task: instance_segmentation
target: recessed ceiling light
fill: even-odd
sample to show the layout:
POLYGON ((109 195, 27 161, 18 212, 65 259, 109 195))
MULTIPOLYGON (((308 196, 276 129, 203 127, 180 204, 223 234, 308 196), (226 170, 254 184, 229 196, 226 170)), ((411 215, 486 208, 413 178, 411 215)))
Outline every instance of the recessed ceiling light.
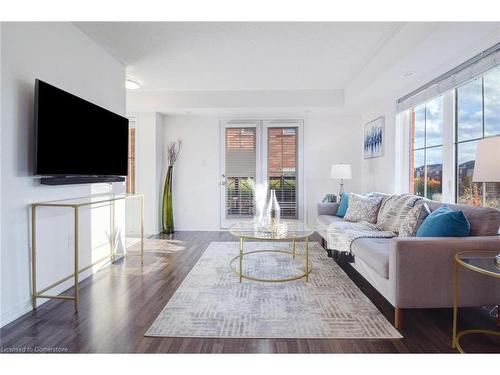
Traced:
POLYGON ((125 85, 126 89, 134 90, 140 88, 140 83, 136 80, 132 78, 126 78, 125 85))
POLYGON ((414 75, 416 73, 412 71, 408 71, 410 72, 405 72, 403 75, 403 77, 409 77, 414 75))

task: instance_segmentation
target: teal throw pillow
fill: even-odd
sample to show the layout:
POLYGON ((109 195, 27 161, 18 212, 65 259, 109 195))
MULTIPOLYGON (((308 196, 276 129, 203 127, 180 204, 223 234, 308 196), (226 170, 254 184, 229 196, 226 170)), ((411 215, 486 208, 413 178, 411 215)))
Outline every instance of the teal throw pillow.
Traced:
POLYGON ((465 237, 469 235, 470 229, 470 224, 464 215, 462 211, 454 211, 450 209, 448 205, 444 205, 439 208, 428 215, 417 230, 416 237, 465 237))
POLYGON ((344 217, 346 213, 348 208, 349 194, 347 193, 343 193, 341 197, 340 204, 336 214, 336 216, 343 218, 344 217))

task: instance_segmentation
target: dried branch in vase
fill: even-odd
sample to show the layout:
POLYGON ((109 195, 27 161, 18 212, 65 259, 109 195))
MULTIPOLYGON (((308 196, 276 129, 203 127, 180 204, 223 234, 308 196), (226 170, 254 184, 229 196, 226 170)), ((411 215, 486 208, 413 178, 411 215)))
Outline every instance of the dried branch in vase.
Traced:
POLYGON ((180 153, 181 148, 182 144, 182 140, 179 139, 177 142, 171 142, 168 147, 167 149, 167 153, 168 165, 173 166, 176 161, 180 153))

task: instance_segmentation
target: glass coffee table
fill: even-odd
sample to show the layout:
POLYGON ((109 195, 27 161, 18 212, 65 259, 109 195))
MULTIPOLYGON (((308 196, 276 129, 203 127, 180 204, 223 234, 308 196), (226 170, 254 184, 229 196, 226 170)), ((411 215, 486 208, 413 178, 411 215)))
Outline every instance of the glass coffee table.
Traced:
POLYGON ((459 285, 459 271, 460 267, 465 268, 478 273, 486 277, 490 277, 500 279, 500 268, 495 265, 495 257, 498 253, 498 251, 464 251, 456 254, 455 257, 455 271, 453 283, 454 292, 453 317, 452 347, 457 349, 460 353, 465 353, 460 344, 460 340, 463 336, 473 334, 482 334, 500 336, 500 331, 496 331, 484 329, 467 329, 457 333, 458 309, 459 285))
POLYGON ((252 222, 247 222, 239 222, 229 228, 231 234, 239 239, 239 255, 233 258, 230 262, 231 269, 239 276, 240 282, 244 279, 265 282, 283 282, 297 280, 304 277, 307 283, 312 267, 309 257, 309 248, 308 239, 315 231, 299 221, 288 221, 280 223, 278 227, 272 229, 269 227, 261 227, 252 222), (243 261, 245 256, 257 253, 280 253, 289 255, 294 259, 297 257, 303 257, 304 265, 304 272, 297 275, 292 275, 282 278, 261 278, 243 273, 243 261), (264 250, 244 251, 244 240, 252 240, 272 242, 281 241, 286 242, 290 242, 291 250, 268 249, 264 250), (296 241, 303 240, 305 249, 304 255, 296 252, 296 241), (234 267, 234 263, 238 260, 239 262, 238 268, 234 267))

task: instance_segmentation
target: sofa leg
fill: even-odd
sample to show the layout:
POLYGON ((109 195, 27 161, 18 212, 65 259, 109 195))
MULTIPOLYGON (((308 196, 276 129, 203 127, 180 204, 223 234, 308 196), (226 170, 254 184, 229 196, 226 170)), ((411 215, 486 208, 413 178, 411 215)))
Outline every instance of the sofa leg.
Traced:
POLYGON ((403 325, 403 309, 399 308, 395 308, 395 310, 394 325, 396 329, 401 330, 403 325))
POLYGON ((327 256, 331 258, 333 257, 332 250, 330 249, 325 249, 327 253, 327 256))

